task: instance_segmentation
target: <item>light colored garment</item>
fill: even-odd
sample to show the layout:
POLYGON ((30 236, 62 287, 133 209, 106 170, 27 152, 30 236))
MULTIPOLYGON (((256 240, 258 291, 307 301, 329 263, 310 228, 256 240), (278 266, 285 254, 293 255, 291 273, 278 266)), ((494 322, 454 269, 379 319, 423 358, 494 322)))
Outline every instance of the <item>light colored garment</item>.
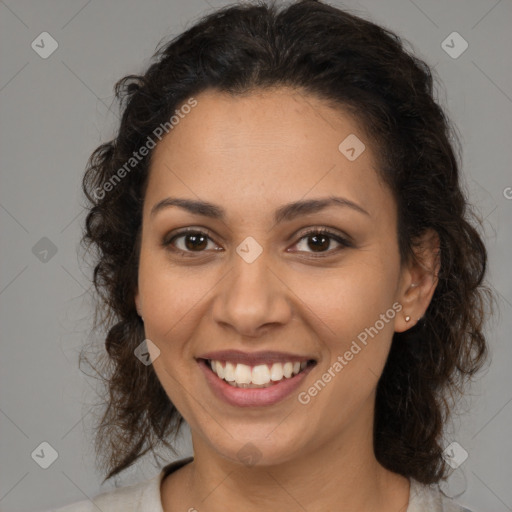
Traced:
MULTIPOLYGON (((174 462, 164 467, 160 473, 151 479, 132 485, 114 489, 101 494, 93 499, 94 504, 90 501, 81 501, 50 511, 54 512, 104 512, 163 512, 160 493, 160 485, 164 477, 194 459, 189 458, 174 462)), ((416 481, 411 479, 409 504, 406 512, 471 512, 447 498, 434 486, 425 486, 416 481)))

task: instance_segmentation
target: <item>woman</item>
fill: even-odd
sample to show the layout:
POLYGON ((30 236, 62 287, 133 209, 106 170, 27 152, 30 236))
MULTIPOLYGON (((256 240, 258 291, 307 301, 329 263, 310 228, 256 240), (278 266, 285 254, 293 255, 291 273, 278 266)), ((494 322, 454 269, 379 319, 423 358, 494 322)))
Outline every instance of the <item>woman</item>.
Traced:
POLYGON ((60 511, 257 511, 462 511, 462 507, 442 495, 436 485, 449 474, 442 431, 452 403, 449 399, 484 363, 488 348, 482 331, 488 289, 483 286, 487 252, 467 213, 449 122, 433 96, 433 79, 428 65, 406 52, 398 36, 370 22, 318 1, 303 0, 281 9, 265 5, 238 5, 215 12, 160 49, 145 74, 124 77, 115 87, 124 110, 117 136, 93 152, 84 179, 84 191, 91 203, 83 242, 97 249, 94 282, 103 299, 99 307, 107 333, 109 403, 98 427, 97 447, 107 479, 118 474, 160 443, 172 449, 171 439, 185 419, 191 430, 194 456, 168 465, 152 480, 102 494, 93 502, 79 502, 60 511))

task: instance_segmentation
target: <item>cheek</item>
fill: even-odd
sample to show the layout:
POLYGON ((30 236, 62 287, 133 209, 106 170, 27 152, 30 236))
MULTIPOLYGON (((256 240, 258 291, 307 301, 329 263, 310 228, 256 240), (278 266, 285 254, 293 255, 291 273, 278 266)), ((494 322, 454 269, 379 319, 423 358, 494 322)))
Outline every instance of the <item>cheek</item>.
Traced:
POLYGON ((142 250, 139 268, 139 290, 143 299, 145 336, 157 346, 160 352, 158 357, 153 361, 153 368, 161 384, 172 403, 181 411, 189 411, 190 405, 187 401, 187 394, 183 390, 183 381, 190 372, 193 360, 189 341, 198 325, 197 309, 208 290, 207 284, 203 279, 192 277, 194 270, 187 272, 171 266, 168 259, 158 251, 142 250))
POLYGON ((363 396, 367 396, 374 388, 381 373, 388 355, 394 331, 394 318, 401 307, 395 300, 395 291, 399 271, 398 266, 376 260, 372 263, 366 262, 337 269, 329 274, 318 274, 317 279, 298 280, 293 288, 298 296, 308 298, 304 301, 311 313, 310 318, 315 332, 319 335, 319 339, 327 356, 322 363, 321 371, 326 378, 321 381, 334 383, 327 385, 329 392, 323 393, 323 401, 331 402, 330 395, 334 402, 340 399, 356 404, 363 396))
POLYGON ((396 314, 391 298, 385 289, 374 288, 375 295, 370 297, 368 293, 361 292, 361 280, 352 287, 346 285, 344 292, 334 291, 331 296, 326 292, 316 303, 311 305, 312 309, 325 313, 322 318, 323 322, 317 321, 316 333, 321 329, 324 336, 320 339, 325 357, 320 364, 314 379, 310 381, 307 386, 299 390, 300 404, 309 404, 318 415, 329 418, 327 430, 336 432, 344 425, 348 418, 353 417, 364 404, 368 413, 373 409, 372 397, 388 356, 394 331, 393 320, 396 314), (328 329, 323 327, 324 322, 328 325, 328 329))
MULTIPOLYGON (((310 277, 297 279, 292 288, 300 298, 304 298, 304 303, 325 326, 325 330, 333 341, 345 341, 356 336, 366 328, 372 326, 379 320, 381 315, 391 308, 394 301, 398 275, 398 267, 392 265, 384 266, 377 261, 373 264, 364 263, 349 265, 327 271, 323 270, 310 277)), ((379 323, 380 330, 386 330, 379 323)))
POLYGON ((205 294, 205 290, 201 289, 206 285, 202 279, 192 277, 184 271, 171 266, 168 259, 158 251, 147 250, 141 250, 138 281, 140 293, 143 299, 145 335, 157 344, 161 351, 173 351, 179 349, 178 341, 183 338, 184 331, 186 331, 194 315, 194 305, 198 303, 205 294))
POLYGON ((155 320, 167 318, 167 322, 171 324, 181 317, 191 307, 191 303, 195 300, 199 300, 203 287, 205 274, 201 265, 178 265, 174 263, 165 248, 155 247, 148 241, 142 247, 140 256, 138 277, 139 289, 144 301, 144 309, 148 310, 147 314, 153 316, 155 320))

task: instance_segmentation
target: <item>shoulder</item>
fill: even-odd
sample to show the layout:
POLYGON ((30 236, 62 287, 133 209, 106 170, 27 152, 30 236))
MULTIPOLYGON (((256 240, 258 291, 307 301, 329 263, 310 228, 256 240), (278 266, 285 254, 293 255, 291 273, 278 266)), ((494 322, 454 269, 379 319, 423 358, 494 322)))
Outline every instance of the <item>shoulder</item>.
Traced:
POLYGON ((194 457, 189 457, 167 464, 160 472, 152 478, 132 485, 116 488, 98 495, 91 500, 85 500, 78 502, 56 509, 43 511, 44 512, 98 512, 99 509, 102 512, 163 512, 160 488, 163 478, 167 475, 192 461, 194 457))
POLYGON ((406 512, 474 512, 464 507, 442 493, 437 485, 425 485, 411 478, 410 496, 409 505, 406 512))
POLYGON ((160 482, 163 474, 162 472, 151 479, 128 486, 121 487, 110 490, 100 494, 90 500, 85 500, 73 503, 51 511, 52 512, 98 512, 99 509, 103 512, 139 512, 148 511, 157 512, 162 511, 160 495, 160 482))

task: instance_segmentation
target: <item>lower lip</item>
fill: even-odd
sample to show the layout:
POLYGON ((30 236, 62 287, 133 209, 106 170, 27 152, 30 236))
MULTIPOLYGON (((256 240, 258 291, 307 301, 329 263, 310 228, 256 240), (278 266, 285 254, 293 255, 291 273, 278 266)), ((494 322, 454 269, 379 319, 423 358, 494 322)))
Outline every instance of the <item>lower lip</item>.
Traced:
POLYGON ((301 372, 291 378, 286 378, 271 386, 264 388, 239 388, 232 386, 222 379, 221 379, 210 369, 205 360, 198 360, 199 365, 204 374, 206 379, 215 395, 222 400, 232 405, 242 407, 256 407, 272 405, 281 401, 293 393, 298 387, 308 373, 310 372, 314 365, 309 365, 301 372))

